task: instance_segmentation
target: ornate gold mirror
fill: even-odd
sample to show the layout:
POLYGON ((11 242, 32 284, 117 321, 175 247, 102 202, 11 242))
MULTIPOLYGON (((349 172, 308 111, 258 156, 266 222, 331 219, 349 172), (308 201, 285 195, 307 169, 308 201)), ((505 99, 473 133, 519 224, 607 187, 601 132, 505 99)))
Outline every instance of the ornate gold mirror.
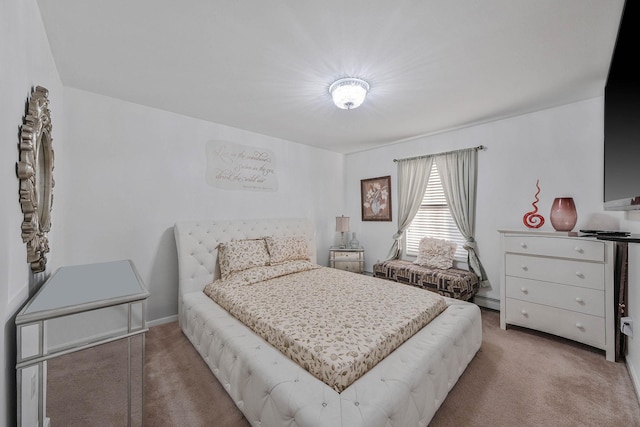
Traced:
POLYGON ((37 86, 28 101, 27 110, 20 133, 19 158, 17 165, 17 175, 20 180, 19 195, 19 200, 24 217, 21 227, 21 234, 27 248, 27 259, 33 272, 40 272, 46 270, 46 255, 49 251, 48 238, 47 234, 50 230, 51 225, 50 216, 53 199, 52 190, 54 186, 53 176, 54 154, 52 147, 51 129, 52 129, 49 107, 48 90, 43 87, 37 86))

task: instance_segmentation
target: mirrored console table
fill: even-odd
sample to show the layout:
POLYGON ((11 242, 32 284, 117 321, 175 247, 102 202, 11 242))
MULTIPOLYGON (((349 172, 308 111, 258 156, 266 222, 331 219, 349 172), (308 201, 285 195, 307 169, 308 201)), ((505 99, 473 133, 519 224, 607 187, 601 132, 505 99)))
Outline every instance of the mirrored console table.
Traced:
MULTIPOLYGON (((144 365, 144 337, 147 330, 145 319, 145 304, 149 295, 133 263, 129 259, 95 264, 61 267, 49 278, 16 316, 17 361, 16 366, 17 390, 17 416, 18 426, 70 425, 67 421, 48 416, 48 412, 59 414, 61 418, 65 413, 83 411, 77 409, 47 410, 47 364, 66 365, 66 369, 85 377, 100 365, 84 358, 86 366, 82 367, 76 359, 69 359, 72 353, 104 356, 122 363, 122 375, 118 376, 114 367, 107 368, 102 377, 89 381, 93 390, 85 391, 80 400, 94 400, 86 407, 88 412, 97 412, 90 407, 96 404, 111 405, 119 425, 143 425, 144 365), (107 382, 113 379, 116 387, 122 387, 114 393, 122 404, 115 405, 99 395, 100 390, 107 388, 107 382)), ((58 394, 77 389, 74 385, 65 384, 56 388, 58 394)), ((77 397, 56 396, 57 400, 78 401, 77 397)))

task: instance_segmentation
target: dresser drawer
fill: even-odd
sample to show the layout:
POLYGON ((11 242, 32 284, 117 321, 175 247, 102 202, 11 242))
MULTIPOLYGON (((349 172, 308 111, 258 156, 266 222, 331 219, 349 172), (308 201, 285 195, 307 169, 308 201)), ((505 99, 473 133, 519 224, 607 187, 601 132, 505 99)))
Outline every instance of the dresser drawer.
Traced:
POLYGON ((506 279, 506 297, 520 300, 574 311, 595 316, 605 317, 605 302, 604 291, 574 286, 564 285, 521 278, 508 276, 506 279))
POLYGON ((557 335, 603 349, 606 343, 605 324, 604 318, 542 305, 535 304, 528 302, 507 298, 506 323, 525 327, 557 335))
POLYGON ((361 261, 364 257, 364 252, 360 251, 333 251, 333 256, 336 261, 361 261))
POLYGON ((505 254, 505 275, 510 276, 519 277, 536 280, 559 283, 602 290, 604 289, 605 273, 605 269, 603 264, 562 259, 558 259, 512 254, 505 254))
POLYGON ((363 263, 358 261, 353 262, 349 261, 340 261, 336 260, 334 264, 334 268, 349 271, 358 273, 362 273, 363 271, 363 263))
POLYGON ((526 236, 504 236, 504 248, 506 252, 519 253, 525 254, 578 259, 583 260, 605 262, 605 246, 602 242, 576 238, 560 238, 548 237, 526 236))

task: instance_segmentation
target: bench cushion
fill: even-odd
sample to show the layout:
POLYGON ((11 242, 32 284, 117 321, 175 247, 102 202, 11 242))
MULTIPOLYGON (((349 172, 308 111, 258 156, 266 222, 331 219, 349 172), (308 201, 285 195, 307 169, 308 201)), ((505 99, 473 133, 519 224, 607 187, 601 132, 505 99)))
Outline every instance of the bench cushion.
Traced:
POLYGON ((377 277, 415 286, 449 297, 467 301, 471 301, 479 289, 479 281, 477 275, 471 271, 453 268, 447 269, 439 269, 420 266, 405 260, 390 260, 374 264, 373 273, 375 277, 377 277))

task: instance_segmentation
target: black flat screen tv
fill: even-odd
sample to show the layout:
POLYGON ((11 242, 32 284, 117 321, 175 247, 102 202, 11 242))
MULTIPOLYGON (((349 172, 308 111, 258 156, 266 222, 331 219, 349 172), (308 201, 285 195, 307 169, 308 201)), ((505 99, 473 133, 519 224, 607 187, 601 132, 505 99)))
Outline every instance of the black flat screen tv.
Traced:
POLYGON ((640 209, 640 68, 637 64, 638 60, 640 33, 639 0, 627 0, 624 9, 605 89, 604 114, 604 210, 627 210, 640 209))

